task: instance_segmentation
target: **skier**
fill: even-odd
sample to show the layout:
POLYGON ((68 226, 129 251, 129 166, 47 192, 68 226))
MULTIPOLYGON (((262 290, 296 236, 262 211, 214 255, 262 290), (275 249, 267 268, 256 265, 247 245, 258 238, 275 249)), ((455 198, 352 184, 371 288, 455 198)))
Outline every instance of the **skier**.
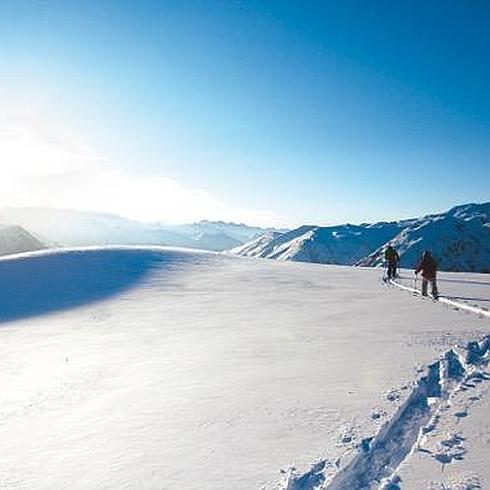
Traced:
POLYGON ((392 245, 390 243, 386 249, 384 254, 385 260, 388 264, 388 268, 387 272, 388 280, 396 278, 397 272, 397 268, 399 260, 400 260, 399 255, 392 245))
POLYGON ((416 276, 420 272, 422 272, 422 295, 427 297, 427 292, 428 282, 432 283, 431 284, 432 292, 432 296, 437 299, 438 295, 438 292, 436 280, 437 267, 437 263, 429 250, 424 251, 421 259, 417 265, 415 271, 416 276))

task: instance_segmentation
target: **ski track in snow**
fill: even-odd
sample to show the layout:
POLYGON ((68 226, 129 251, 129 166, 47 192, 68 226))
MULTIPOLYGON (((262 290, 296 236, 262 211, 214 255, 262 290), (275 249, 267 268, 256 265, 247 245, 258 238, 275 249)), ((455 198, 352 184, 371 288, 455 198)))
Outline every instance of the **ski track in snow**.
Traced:
MULTIPOLYGON (((440 359, 425 368, 409 395, 400 406, 390 420, 385 423, 374 437, 366 438, 361 441, 354 456, 348 453, 335 462, 325 459, 315 463, 306 473, 298 474, 293 467, 286 472, 283 486, 283 490, 368 490, 376 488, 380 490, 402 490, 402 479, 396 474, 399 467, 416 451, 431 452, 422 448, 425 436, 435 430, 440 420, 442 411, 447 410, 454 395, 467 389, 475 380, 479 382, 490 380, 490 376, 485 370, 490 358, 490 334, 478 342, 469 342, 465 347, 454 347, 446 351, 440 359), (342 464, 342 459, 350 459, 346 463, 342 464)), ((430 455, 443 466, 463 459, 465 454, 464 437, 457 433, 449 433, 446 438, 439 441, 438 448, 430 455)), ((450 486, 431 481, 431 490, 467 490, 481 488, 479 479, 476 475, 455 480, 450 486)), ((476 314, 481 317, 490 318, 490 311, 439 296, 438 301, 454 308, 476 314)), ((419 295, 420 291, 391 280, 388 283, 400 289, 419 295)), ((452 414, 458 418, 468 417, 469 413, 466 409, 452 414)))
MULTIPOLYGON (((490 318, 490 311, 481 308, 456 301, 441 295, 437 298, 437 301, 446 304, 455 308, 473 313, 478 315, 484 317, 490 318)), ((390 279, 389 283, 398 288, 421 296, 421 294, 418 289, 403 285, 390 279)))

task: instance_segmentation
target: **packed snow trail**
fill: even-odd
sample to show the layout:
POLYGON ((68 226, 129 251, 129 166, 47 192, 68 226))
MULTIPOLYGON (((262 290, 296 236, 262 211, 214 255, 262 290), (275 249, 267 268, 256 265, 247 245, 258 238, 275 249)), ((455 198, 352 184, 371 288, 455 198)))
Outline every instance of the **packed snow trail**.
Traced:
MULTIPOLYGON (((446 410, 454 396, 471 386, 475 379, 477 383, 490 378, 483 368, 487 365, 490 354, 490 335, 486 335, 480 342, 471 341, 464 347, 452 347, 436 362, 426 367, 424 373, 418 379, 409 395, 386 423, 375 435, 360 441, 356 454, 347 454, 333 463, 328 458, 317 462, 306 473, 288 472, 284 484, 284 490, 347 490, 366 490, 378 488, 384 490, 400 490, 401 480, 397 470, 418 449, 426 434, 436 429, 440 416, 440 412, 446 410)), ((459 460, 461 452, 459 436, 453 436, 453 439, 441 441, 442 453, 434 452, 432 457, 444 462, 452 462, 453 456, 459 460), (456 447, 452 453, 448 448, 456 447)), ((490 312, 484 309, 455 301, 440 295, 437 300, 458 309, 474 313, 481 317, 490 317, 490 312)), ((385 281, 403 290, 421 295, 421 291, 392 280, 385 281)), ((462 411, 454 416, 466 416, 467 411, 462 411)))
MULTIPOLYGON (((438 295, 437 300, 438 301, 458 309, 466 311, 485 317, 490 318, 490 311, 484 309, 480 307, 474 306, 469 305, 461 302, 455 301, 442 295, 438 295)), ((394 280, 387 281, 394 286, 400 289, 411 292, 420 296, 422 296, 420 290, 414 287, 410 287, 402 284, 394 280)), ((431 298, 431 295, 426 297, 431 298)))
POLYGON ((404 460, 417 449, 425 434, 433 430, 437 423, 440 411, 465 383, 477 378, 486 378, 482 368, 490 349, 490 336, 486 336, 480 343, 470 342, 465 348, 448 350, 440 360, 428 366, 413 388, 410 394, 394 415, 379 431, 375 437, 362 441, 358 452, 349 463, 329 478, 325 476, 328 460, 318 462, 307 472, 299 476, 289 473, 285 487, 286 490, 360 490, 378 488, 398 490, 400 480, 397 474, 397 469, 404 460))

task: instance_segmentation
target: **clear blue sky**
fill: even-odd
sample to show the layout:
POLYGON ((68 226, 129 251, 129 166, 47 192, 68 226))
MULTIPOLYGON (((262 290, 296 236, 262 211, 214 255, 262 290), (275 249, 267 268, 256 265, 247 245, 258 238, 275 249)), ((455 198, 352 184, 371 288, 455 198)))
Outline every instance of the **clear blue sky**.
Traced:
POLYGON ((49 119, 78 133, 108 161, 130 175, 171 178, 187 189, 201 189, 232 208, 270 210, 287 224, 357 222, 408 217, 444 210, 460 202, 490 201, 490 2, 480 1, 263 1, 39 1, 2 1, 0 5, 0 88, 8 94, 9 114, 34 99, 49 119))

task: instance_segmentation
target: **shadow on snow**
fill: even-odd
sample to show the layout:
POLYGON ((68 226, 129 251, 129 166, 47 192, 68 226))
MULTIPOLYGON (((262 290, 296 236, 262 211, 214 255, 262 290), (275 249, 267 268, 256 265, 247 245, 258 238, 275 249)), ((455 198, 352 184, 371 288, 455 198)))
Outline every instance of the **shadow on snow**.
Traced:
POLYGON ((487 282, 473 280, 457 279, 442 278, 438 278, 438 282, 445 282, 460 283, 464 284, 481 285, 490 287, 490 280, 487 282))
POLYGON ((154 269, 174 271, 182 268, 183 264, 199 260, 198 255, 184 252, 166 250, 110 248, 101 249, 69 250, 52 253, 26 256, 0 261, 0 322, 5 322, 75 307, 107 298, 127 290, 139 282, 154 269))
POLYGON ((447 295, 446 297, 449 299, 454 300, 462 300, 471 301, 486 302, 490 302, 490 299, 486 298, 469 297, 459 296, 451 296, 447 295))

